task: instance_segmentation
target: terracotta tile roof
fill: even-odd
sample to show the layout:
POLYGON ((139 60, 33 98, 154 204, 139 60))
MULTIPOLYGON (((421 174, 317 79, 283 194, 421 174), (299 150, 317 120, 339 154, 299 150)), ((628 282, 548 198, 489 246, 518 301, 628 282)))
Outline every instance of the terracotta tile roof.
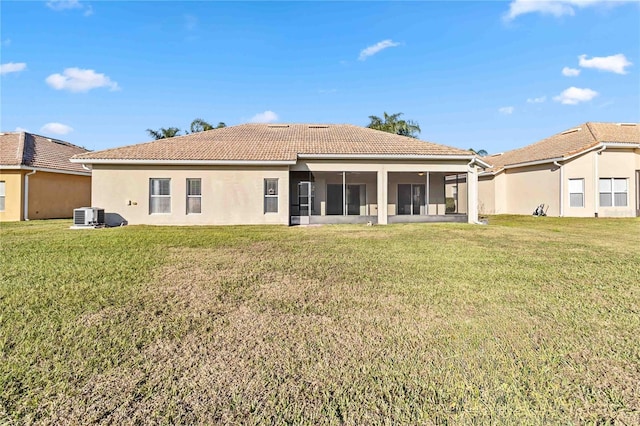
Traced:
POLYGON ((134 145, 77 155, 77 159, 122 160, 213 160, 262 161, 295 161, 298 155, 336 154, 341 155, 451 155, 470 156, 469 151, 352 125, 290 124, 244 124, 134 145))
POLYGON ((25 132, 6 132, 0 134, 0 167, 5 166, 21 166, 51 169, 70 172, 76 172, 89 173, 80 164, 76 164, 69 161, 74 155, 88 152, 88 150, 66 142, 25 132))
POLYGON ((622 124, 610 123, 587 122, 579 126, 572 128, 530 145, 500 154, 483 157, 482 159, 493 166, 485 171, 490 172, 498 171, 507 166, 536 161, 560 158, 565 158, 583 151, 605 142, 616 143, 640 144, 640 125, 636 123, 626 123, 622 124))

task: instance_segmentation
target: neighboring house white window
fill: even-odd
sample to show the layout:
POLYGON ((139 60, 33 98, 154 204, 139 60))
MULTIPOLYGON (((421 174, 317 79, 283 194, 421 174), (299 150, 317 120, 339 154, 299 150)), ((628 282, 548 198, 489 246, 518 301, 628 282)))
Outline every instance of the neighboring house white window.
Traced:
POLYGON ((197 178, 187 178, 187 214, 197 214, 201 213, 201 204, 202 198, 201 183, 201 179, 197 178))
POLYGON ((5 211, 5 195, 6 185, 5 181, 0 181, 0 211, 5 211))
POLYGON ((264 179, 264 213, 278 213, 278 179, 264 179))
POLYGON ((170 179, 163 178, 159 179, 152 178, 150 181, 150 214, 165 213, 171 213, 170 179))
POLYGON ((599 199, 601 207, 624 207, 628 205, 628 179, 624 178, 601 178, 599 181, 599 199))
POLYGON ((569 179, 569 187, 570 203, 570 207, 584 207, 584 179, 569 179))

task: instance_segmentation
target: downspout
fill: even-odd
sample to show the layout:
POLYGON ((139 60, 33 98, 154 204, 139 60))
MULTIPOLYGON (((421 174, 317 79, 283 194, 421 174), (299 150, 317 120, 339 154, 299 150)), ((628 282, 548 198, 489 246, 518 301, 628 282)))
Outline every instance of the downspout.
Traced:
POLYGON ((34 169, 29 173, 25 174, 24 187, 24 200, 23 211, 24 219, 25 221, 29 221, 28 212, 29 203, 28 205, 29 196, 29 176, 33 175, 38 171, 34 169))
MULTIPOLYGON (((478 205, 479 204, 478 197, 478 189, 479 183, 476 176, 476 183, 475 187, 476 193, 475 198, 476 220, 473 221, 474 224, 482 225, 482 223, 477 220, 479 218, 478 205)), ((469 202, 470 194, 470 190, 469 192, 470 186, 469 178, 467 175, 467 214, 470 214, 469 210, 472 204, 469 202)), ((475 170, 471 166, 475 163, 476 159, 475 156, 467 165, 467 169, 469 173, 475 173, 475 170)))
POLYGON ((564 216, 564 183, 563 170, 563 166, 564 165, 560 164, 557 160, 552 163, 559 168, 560 172, 560 194, 559 199, 560 197, 559 208, 559 216, 562 217, 564 216))
POLYGON ((595 168, 594 177, 594 216, 598 218, 599 200, 599 170, 598 163, 599 165, 598 156, 608 147, 604 144, 599 150, 595 151, 595 157, 594 170, 595 168))

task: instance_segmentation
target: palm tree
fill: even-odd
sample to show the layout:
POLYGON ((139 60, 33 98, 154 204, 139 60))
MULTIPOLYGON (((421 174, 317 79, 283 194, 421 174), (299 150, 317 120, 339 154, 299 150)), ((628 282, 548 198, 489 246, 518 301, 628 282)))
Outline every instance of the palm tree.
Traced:
POLYGON ((367 127, 370 128, 413 138, 417 138, 417 136, 421 131, 419 124, 411 120, 403 120, 399 118, 404 113, 388 114, 384 111, 384 119, 374 115, 369 116, 370 122, 367 127))
POLYGON ((488 153, 486 150, 482 149, 477 151, 472 148, 470 148, 467 150, 473 153, 473 154, 481 156, 485 156, 489 154, 488 153))
POLYGON ((171 127, 167 128, 160 128, 159 130, 147 129, 147 133, 156 140, 178 136, 179 136, 180 129, 175 127, 171 127))
MULTIPOLYGON (((214 129, 214 128, 211 124, 204 120, 199 118, 195 118, 192 122, 190 127, 191 133, 195 133, 214 129)), ((215 129, 222 128, 226 127, 226 124, 223 122, 219 122, 215 129)))

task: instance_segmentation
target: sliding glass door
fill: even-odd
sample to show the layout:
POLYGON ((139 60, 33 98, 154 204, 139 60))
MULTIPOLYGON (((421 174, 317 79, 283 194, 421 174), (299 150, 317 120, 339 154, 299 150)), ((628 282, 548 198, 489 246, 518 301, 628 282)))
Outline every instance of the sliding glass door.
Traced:
POLYGON ((327 184, 327 215, 343 215, 346 207, 346 211, 348 215, 366 215, 366 185, 362 184, 346 184, 346 197, 344 197, 343 189, 343 185, 339 184, 327 184))
POLYGON ((399 215, 422 215, 426 214, 426 188, 425 184, 398 184, 398 205, 397 207, 399 215))

